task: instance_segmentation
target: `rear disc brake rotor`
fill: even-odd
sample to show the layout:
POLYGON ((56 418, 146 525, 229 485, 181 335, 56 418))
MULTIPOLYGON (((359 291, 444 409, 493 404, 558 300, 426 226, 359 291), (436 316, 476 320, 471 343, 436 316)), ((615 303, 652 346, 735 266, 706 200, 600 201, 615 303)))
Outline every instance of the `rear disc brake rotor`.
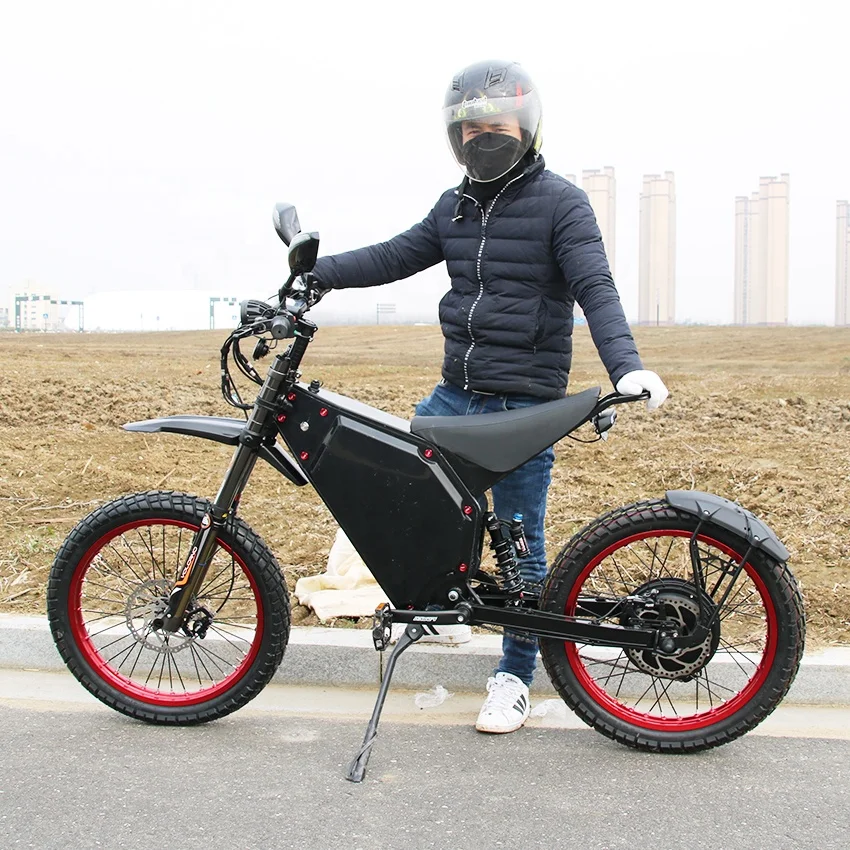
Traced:
MULTIPOLYGON (((674 627, 681 637, 692 633, 699 621, 700 611, 699 593, 701 593, 707 616, 711 617, 717 609, 710 596, 690 582, 674 578, 651 580, 634 591, 634 596, 653 595, 655 604, 653 608, 643 608, 636 612, 642 626, 657 626, 663 623, 667 629, 674 627)), ((640 670, 654 676, 667 679, 690 679, 704 667, 714 655, 720 640, 720 618, 714 620, 706 638, 698 645, 685 648, 672 655, 660 655, 650 650, 629 648, 625 650, 629 658, 640 670)))

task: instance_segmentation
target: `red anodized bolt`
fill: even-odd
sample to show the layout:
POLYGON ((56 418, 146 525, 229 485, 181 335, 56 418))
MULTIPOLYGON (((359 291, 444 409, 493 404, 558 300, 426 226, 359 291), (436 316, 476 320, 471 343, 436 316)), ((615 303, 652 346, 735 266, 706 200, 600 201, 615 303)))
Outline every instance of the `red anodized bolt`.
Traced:
POLYGON ((292 392, 288 393, 287 398, 290 402, 295 401, 297 397, 295 392, 292 392))
POLYGON ((324 407, 320 409, 319 413, 321 417, 326 417, 328 414, 328 409, 324 407))
POLYGON ((280 413, 282 414, 278 414, 276 418, 278 423, 282 423, 286 421, 286 414, 280 413))
POLYGON ((303 450, 300 454, 300 458, 302 461, 306 461, 309 457, 309 453, 303 450))
POLYGON ((470 505, 464 505, 463 507, 463 511, 464 515, 469 516, 471 515, 473 511, 473 507, 470 505))
POLYGON ((458 568, 459 571, 463 573, 468 571, 468 565, 465 563, 461 563, 458 568))
POLYGON ((434 453, 432 448, 427 448, 423 450, 423 454, 426 459, 430 459, 432 458, 434 453))

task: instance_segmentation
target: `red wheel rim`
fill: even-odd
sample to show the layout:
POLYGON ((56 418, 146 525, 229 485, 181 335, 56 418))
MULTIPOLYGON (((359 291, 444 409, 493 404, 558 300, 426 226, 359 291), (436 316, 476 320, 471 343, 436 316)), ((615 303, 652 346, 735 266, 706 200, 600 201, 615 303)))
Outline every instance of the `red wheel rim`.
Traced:
MULTIPOLYGON (((168 688, 161 688, 162 673, 155 688, 131 679, 102 654, 92 638, 104 632, 90 633, 89 624, 98 620, 87 620, 83 608, 83 590, 93 561, 113 541, 134 530, 156 527, 185 529, 194 534, 200 524, 168 519, 151 519, 126 523, 100 537, 89 549, 79 563, 71 582, 68 605, 69 620, 74 641, 96 676, 126 696, 152 705, 174 708, 194 705, 211 700, 231 689, 248 672, 258 653, 263 634, 263 613, 258 589, 254 579, 239 556, 220 539, 217 544, 216 555, 221 551, 230 557, 234 573, 237 567, 247 583, 254 605, 256 620, 251 641, 245 640, 247 647, 240 661, 230 673, 207 685, 202 684, 200 671, 198 675, 199 687, 179 693, 174 690, 174 677, 169 665, 171 684, 168 688)), ((212 664, 201 662, 206 672, 212 664)), ((204 582, 209 582, 211 569, 204 582)), ((119 627, 107 625, 105 630, 119 627)))
MULTIPOLYGON (((716 706, 684 716, 676 715, 654 714, 630 706, 606 691, 590 673, 581 657, 579 645, 569 642, 565 643, 565 650, 570 667, 583 688, 594 701, 620 720, 649 730, 674 733, 703 729, 729 718, 749 702, 762 686, 770 672, 776 652, 778 637, 776 612, 765 583, 748 561, 741 574, 749 577, 758 592, 764 609, 766 633, 764 647, 758 664, 746 683, 737 693, 716 706)), ((673 529, 664 529, 637 533, 613 544, 597 555, 582 572, 578 580, 574 583, 565 607, 565 614, 575 616, 577 602, 585 582, 592 573, 607 557, 633 543, 656 537, 692 537, 691 532, 673 529)), ((709 546, 738 561, 742 556, 728 546, 707 536, 699 535, 698 542, 702 545, 709 546)))

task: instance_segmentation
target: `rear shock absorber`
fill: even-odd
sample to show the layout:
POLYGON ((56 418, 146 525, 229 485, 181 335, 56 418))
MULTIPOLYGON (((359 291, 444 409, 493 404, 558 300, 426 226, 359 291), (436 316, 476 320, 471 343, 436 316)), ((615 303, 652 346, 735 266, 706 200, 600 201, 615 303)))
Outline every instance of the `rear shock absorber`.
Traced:
POLYGON ((519 597, 523 589, 523 583, 514 553, 514 545, 510 536, 506 535, 501 520, 492 512, 488 512, 485 516, 485 524, 491 538, 491 546, 495 554, 496 564, 500 574, 500 582, 502 590, 510 596, 519 597))

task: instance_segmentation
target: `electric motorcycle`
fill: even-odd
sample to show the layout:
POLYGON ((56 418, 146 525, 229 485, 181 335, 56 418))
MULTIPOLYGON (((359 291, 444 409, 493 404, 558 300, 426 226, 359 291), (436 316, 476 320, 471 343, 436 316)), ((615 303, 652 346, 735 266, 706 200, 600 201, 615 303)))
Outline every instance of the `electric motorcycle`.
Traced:
POLYGON ((522 580, 517 561, 528 552, 521 520, 497 516, 488 507, 487 490, 538 453, 587 424, 595 438, 605 438, 615 422, 617 406, 646 396, 602 395, 597 387, 529 408, 471 416, 401 419, 301 379, 301 362, 318 327, 305 316, 323 295, 309 275, 318 254, 318 234, 301 232, 295 207, 280 203, 273 214, 277 233, 288 247, 290 274, 274 302, 243 301, 240 323, 221 348, 221 388, 227 402, 243 411, 247 419, 183 415, 129 423, 127 431, 181 433, 235 447, 218 494, 211 501, 178 492, 152 491, 123 496, 97 508, 71 531, 55 558, 47 590, 48 614, 54 640, 69 669, 93 695, 121 713, 156 724, 195 724, 220 718, 247 704, 269 682, 282 660, 290 629, 290 604, 279 563, 260 537, 238 515, 239 501, 257 461, 264 460, 296 487, 313 486, 391 601, 375 612, 372 636, 376 650, 388 650, 393 622, 407 627, 390 654, 366 735, 346 776, 356 782, 363 778, 396 660, 429 629, 458 624, 504 627, 538 637, 544 666, 564 702, 588 725, 620 743, 643 750, 684 754, 725 744, 755 727, 778 705, 792 683, 804 649, 803 604, 782 543, 764 522, 732 501, 708 493, 678 490, 608 512, 575 534, 557 555, 544 582, 532 586, 522 580), (239 346, 246 338, 255 337, 254 363, 283 341, 292 340, 261 377, 239 346), (231 363, 261 387, 253 403, 243 402, 231 372, 231 363), (493 550, 495 569, 481 569, 485 542, 493 550))

